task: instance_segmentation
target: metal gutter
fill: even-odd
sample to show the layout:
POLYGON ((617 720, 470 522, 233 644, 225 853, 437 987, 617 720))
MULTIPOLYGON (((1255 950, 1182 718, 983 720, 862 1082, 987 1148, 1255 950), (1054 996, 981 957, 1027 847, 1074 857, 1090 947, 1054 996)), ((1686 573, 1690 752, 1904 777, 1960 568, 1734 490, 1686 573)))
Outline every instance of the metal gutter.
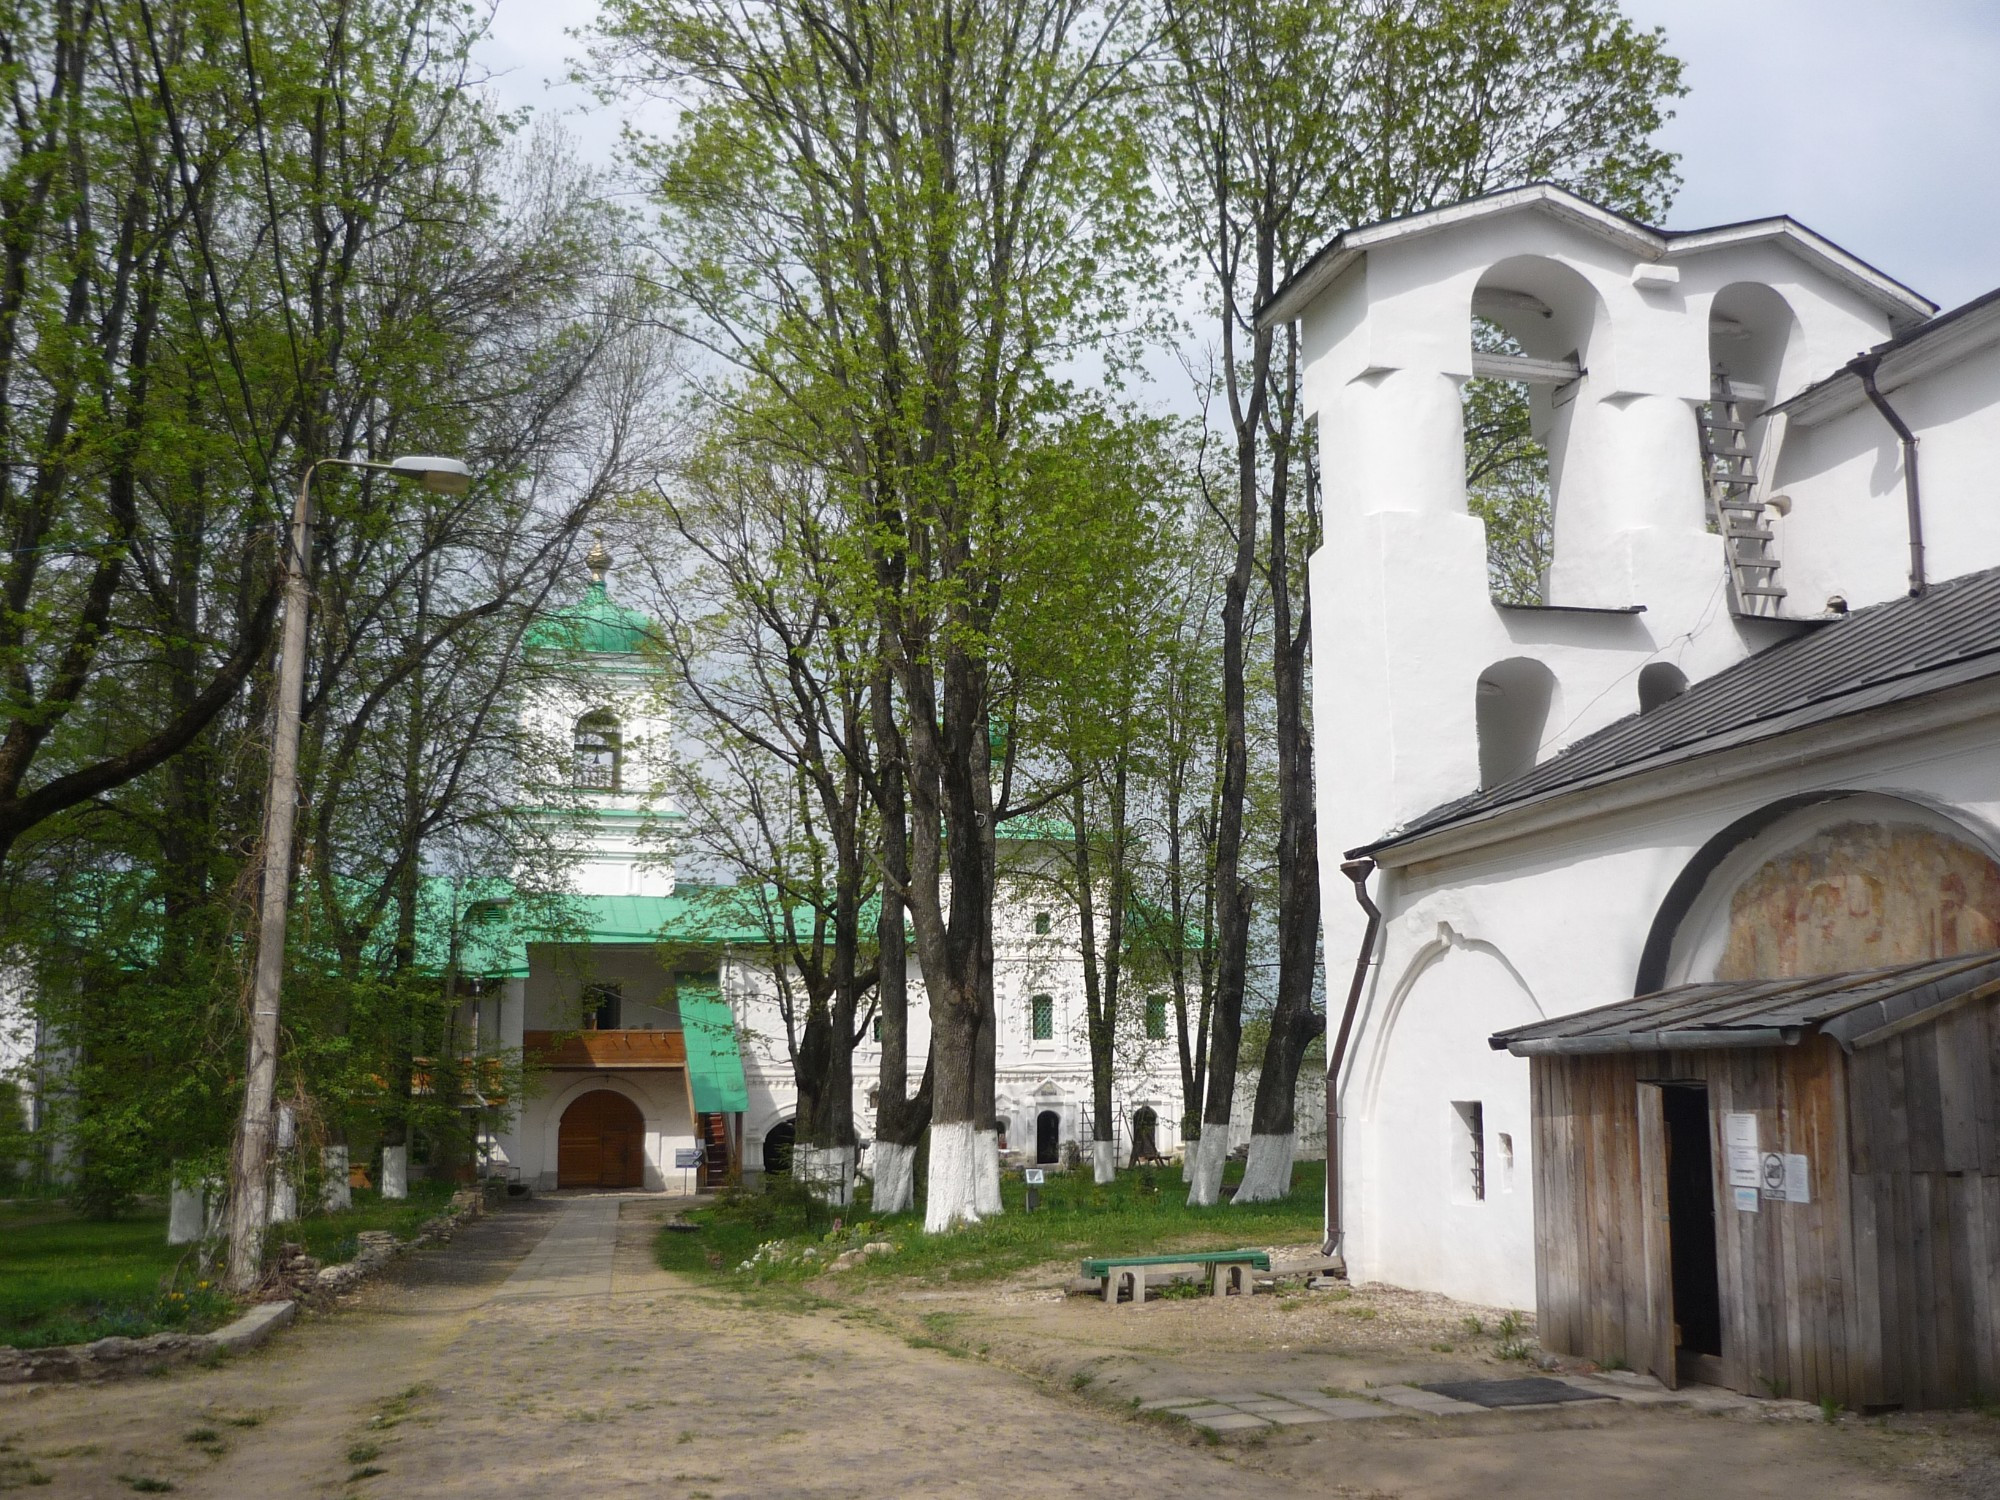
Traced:
POLYGON ((1893 429, 1901 445, 1903 459, 1907 525, 1910 554, 1910 596, 1920 598, 1927 590, 1918 469, 1918 439, 1880 391, 1876 382, 1876 372, 1881 360, 1881 354, 1874 354, 1855 361, 1852 367, 1860 379, 1867 397, 1893 429))
POLYGON ((1743 1049, 1798 1045, 1806 1028, 1789 1026, 1727 1029, 1700 1029, 1575 1036, 1507 1041, 1499 1037, 1489 1037, 1489 1047, 1523 1057, 1599 1055, 1668 1051, 1743 1049))
POLYGON ((1364 983, 1382 920, 1382 912, 1368 896, 1366 882, 1376 867, 1373 860, 1362 858, 1344 861, 1340 869, 1354 885, 1356 899, 1367 915, 1367 926, 1356 957, 1352 979, 1334 1045, 1329 1055, 1325 1101, 1326 1130, 1325 1229, 1323 1255, 1341 1254, 1344 1260, 1339 1158, 1339 1079, 1364 983))

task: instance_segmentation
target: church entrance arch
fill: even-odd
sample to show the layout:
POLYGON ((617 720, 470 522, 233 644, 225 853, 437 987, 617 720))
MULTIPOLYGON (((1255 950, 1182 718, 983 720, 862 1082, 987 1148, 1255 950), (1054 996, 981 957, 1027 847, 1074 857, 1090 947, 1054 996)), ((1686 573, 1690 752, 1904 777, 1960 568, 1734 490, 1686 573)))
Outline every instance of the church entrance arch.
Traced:
POLYGON ((637 1188, 643 1186, 645 1126, 639 1107, 622 1094, 602 1089, 583 1094, 570 1104, 560 1120, 558 1138, 558 1188, 637 1188))

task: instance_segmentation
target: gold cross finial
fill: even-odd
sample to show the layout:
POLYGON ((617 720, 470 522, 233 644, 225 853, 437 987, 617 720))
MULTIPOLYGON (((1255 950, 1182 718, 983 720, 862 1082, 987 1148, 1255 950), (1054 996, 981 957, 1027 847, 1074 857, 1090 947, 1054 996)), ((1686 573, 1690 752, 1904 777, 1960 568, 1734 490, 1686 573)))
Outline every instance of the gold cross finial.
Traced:
POLYGON ((600 584, 604 582, 613 561, 600 536, 595 542, 584 560, 592 573, 594 581, 600 584))

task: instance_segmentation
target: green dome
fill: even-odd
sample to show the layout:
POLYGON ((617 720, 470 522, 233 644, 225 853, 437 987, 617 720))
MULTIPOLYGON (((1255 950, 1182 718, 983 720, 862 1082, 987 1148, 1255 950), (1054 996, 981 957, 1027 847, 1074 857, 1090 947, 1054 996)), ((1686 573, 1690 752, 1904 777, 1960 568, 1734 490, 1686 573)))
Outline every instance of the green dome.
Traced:
POLYGON ((587 653, 597 655, 636 655, 644 651, 648 643, 660 639, 657 625, 644 614, 618 604, 610 598, 606 584, 601 577, 591 583, 580 600, 561 609, 529 631, 526 643, 532 648, 587 653))

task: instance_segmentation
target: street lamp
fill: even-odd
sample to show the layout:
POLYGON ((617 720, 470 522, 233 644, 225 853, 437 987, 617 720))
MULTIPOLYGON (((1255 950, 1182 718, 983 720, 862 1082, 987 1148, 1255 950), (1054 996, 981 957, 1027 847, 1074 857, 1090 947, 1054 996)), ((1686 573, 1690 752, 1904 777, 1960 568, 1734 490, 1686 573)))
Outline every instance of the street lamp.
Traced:
POLYGON ((269 1172, 281 984, 285 952, 290 870, 297 797, 297 765, 307 640, 310 485, 317 468, 329 465, 379 471, 419 483, 434 494, 463 495, 471 485, 471 471, 464 462, 450 457, 412 455, 385 462, 327 457, 309 464, 302 477, 294 509, 286 558, 277 703, 265 808, 256 954, 243 1111, 233 1154, 229 1228, 228 1284, 234 1291, 249 1293, 260 1279, 262 1241, 269 1208, 269 1172))

